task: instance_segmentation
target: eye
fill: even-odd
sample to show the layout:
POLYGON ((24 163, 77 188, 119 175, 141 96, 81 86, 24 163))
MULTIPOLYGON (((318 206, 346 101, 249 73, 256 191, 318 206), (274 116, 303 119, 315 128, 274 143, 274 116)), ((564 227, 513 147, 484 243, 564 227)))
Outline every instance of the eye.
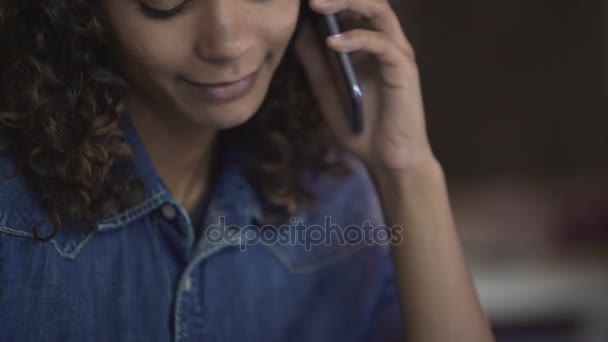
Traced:
POLYGON ((186 0, 178 5, 172 8, 168 9, 162 9, 153 7, 146 4, 140 1, 138 1, 140 8, 141 12, 146 16, 152 19, 163 20, 167 20, 172 18, 182 13, 186 8, 188 4, 192 0, 186 0))

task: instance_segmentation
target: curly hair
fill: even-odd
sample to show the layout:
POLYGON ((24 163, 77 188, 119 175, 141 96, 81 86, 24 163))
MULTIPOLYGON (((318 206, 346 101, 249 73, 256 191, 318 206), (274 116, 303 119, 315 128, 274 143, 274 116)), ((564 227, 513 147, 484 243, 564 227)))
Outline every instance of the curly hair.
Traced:
MULTIPOLYGON (((129 89, 126 79, 115 70, 106 52, 109 39, 109 24, 96 0, 41 0, 35 1, 3 0, 0 6, 0 121, 4 126, 2 150, 13 152, 30 185, 41 195, 43 207, 48 211, 54 228, 49 236, 41 237, 34 226, 34 234, 37 239, 46 240, 54 238, 61 228, 62 218, 68 217, 90 223, 136 204, 143 196, 143 182, 134 176, 133 149, 122 139, 123 135, 118 123, 124 108, 124 101, 129 89)), ((303 170, 311 170, 315 176, 328 172, 344 176, 351 171, 322 117, 310 91, 303 68, 295 56, 292 39, 271 83, 267 97, 254 117, 243 125, 220 132, 218 144, 237 143, 247 149, 246 175, 255 187, 262 202, 265 216, 272 220, 281 220, 293 214, 300 204, 314 202, 314 197, 306 188, 301 178, 303 170), (333 150, 338 158, 327 159, 333 150)), ((302 0, 298 29, 306 9, 302 0)))

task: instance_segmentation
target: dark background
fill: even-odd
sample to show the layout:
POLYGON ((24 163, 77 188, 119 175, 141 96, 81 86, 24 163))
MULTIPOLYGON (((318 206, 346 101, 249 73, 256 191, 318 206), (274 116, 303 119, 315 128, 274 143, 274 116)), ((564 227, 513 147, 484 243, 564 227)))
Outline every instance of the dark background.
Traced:
POLYGON ((521 177, 556 177, 577 174, 604 174, 608 167, 608 157, 606 94, 603 85, 606 74, 606 32, 604 2, 600 0, 516 0, 504 1, 472 0, 450 1, 428 0, 402 0, 396 6, 409 37, 417 52, 425 99, 429 133, 436 152, 451 178, 491 177, 497 175, 521 177))
POLYGON ((608 138, 608 111, 606 82, 608 74, 608 3, 601 0, 469 0, 451 1, 429 0, 394 0, 393 4, 416 51, 425 102, 428 130, 435 153, 445 169, 456 222, 483 306, 491 320, 498 342, 608 342, 608 291, 608 138))

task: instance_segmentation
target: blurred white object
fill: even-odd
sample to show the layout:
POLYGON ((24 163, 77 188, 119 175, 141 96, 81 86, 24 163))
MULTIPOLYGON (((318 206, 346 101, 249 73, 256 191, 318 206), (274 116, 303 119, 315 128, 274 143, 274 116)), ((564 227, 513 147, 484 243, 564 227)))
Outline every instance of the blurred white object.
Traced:
POLYGON ((499 267, 472 265, 472 271, 482 304, 492 322, 500 325, 520 322, 543 322, 557 317, 568 318, 581 323, 581 329, 577 334, 575 341, 586 342, 608 342, 608 326, 605 321, 608 316, 608 273, 605 265, 598 263, 574 263, 555 265, 529 263, 499 267))

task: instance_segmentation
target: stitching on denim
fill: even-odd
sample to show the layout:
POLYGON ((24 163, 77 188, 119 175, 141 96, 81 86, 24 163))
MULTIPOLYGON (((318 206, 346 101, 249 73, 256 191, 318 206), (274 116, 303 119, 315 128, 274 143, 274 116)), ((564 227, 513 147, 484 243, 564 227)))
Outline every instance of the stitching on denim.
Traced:
MULTIPOLYGON (((69 254, 66 250, 69 248, 61 248, 61 247, 55 238, 54 238, 46 242, 51 244, 55 248, 59 255, 67 259, 74 260, 76 256, 82 247, 95 235, 95 231, 91 231, 82 241, 80 241, 75 249, 69 254)), ((36 240, 35 236, 31 233, 26 232, 19 230, 13 229, 8 227, 0 226, 0 231, 9 234, 28 238, 36 240)))
POLYGON ((208 250, 200 249, 205 252, 203 253, 198 254, 194 260, 193 260, 192 264, 197 264, 204 259, 208 257, 214 253, 224 248, 230 246, 227 244, 222 244, 224 243, 220 244, 217 244, 216 246, 215 244, 213 248, 206 249, 208 250))
POLYGON ((185 279, 189 277, 195 267, 203 260, 217 251, 230 246, 227 244, 217 244, 201 253, 197 254, 194 259, 191 260, 186 267, 178 283, 177 290, 177 295, 175 309, 175 315, 174 324, 175 328, 174 337, 176 341, 180 341, 188 337, 188 333, 183 323, 182 316, 182 311, 183 289, 185 279))
POLYGON ((184 280, 189 277, 195 266, 210 255, 223 248, 230 245, 220 244, 208 249, 204 253, 199 254, 187 265, 185 270, 178 283, 177 290, 178 292, 176 302, 175 323, 174 321, 175 329, 175 337, 176 341, 180 341, 183 339, 187 338, 188 334, 185 327, 182 324, 182 311, 181 306, 183 295, 184 280))
POLYGON ((287 269, 289 272, 299 274, 310 273, 315 272, 323 268, 332 264, 355 254, 361 251, 366 249, 367 245, 361 245, 351 248, 349 248, 342 252, 340 252, 328 258, 322 259, 321 261, 312 263, 308 265, 300 266, 295 266, 291 261, 284 253, 280 252, 279 248, 271 245, 266 245, 279 260, 287 269))
POLYGON ((183 334, 183 338, 186 339, 189 337, 187 326, 184 323, 182 334, 183 334))
POLYGON ((31 233, 25 232, 20 230, 14 229, 8 227, 2 226, 0 226, 0 231, 4 232, 8 234, 14 235, 35 239, 34 235, 31 233))
POLYGON ((61 256, 68 259, 74 260, 82 247, 94 236, 96 232, 92 231, 92 232, 88 233, 86 237, 81 241, 80 241, 75 249, 70 253, 66 252, 67 248, 61 249, 59 245, 56 241, 57 240, 53 239, 50 241, 61 256))
POLYGON ((156 202, 160 203, 162 199, 166 196, 167 192, 163 190, 161 190, 145 201, 122 213, 114 217, 107 219, 101 221, 97 223, 97 228, 100 230, 106 230, 113 229, 118 227, 123 226, 140 217, 145 212, 151 209, 156 205, 151 204, 156 202))
MULTIPOLYGON (((55 238, 48 241, 57 251, 63 258, 74 260, 76 256, 82 247, 95 235, 95 231, 91 231, 82 241, 81 240, 71 253, 66 252, 68 248, 61 248, 61 247, 55 238)), ((0 231, 9 234, 29 238, 33 240, 37 240, 34 234, 25 232, 20 230, 14 229, 7 227, 0 227, 0 231)))
POLYGON ((182 340, 181 331, 181 318, 180 309, 181 305, 179 304, 180 298, 179 294, 178 296, 176 304, 175 321, 174 319, 175 330, 174 337, 176 342, 178 342, 182 340))
MULTIPOLYGON (((194 286, 194 284, 192 284, 191 287, 191 295, 194 301, 195 305, 195 309, 199 316, 195 316, 192 320, 196 323, 200 323, 200 327, 201 331, 204 330, 202 326, 204 322, 202 315, 203 314, 202 309, 200 305, 200 301, 198 289, 198 286, 194 286)), ((194 281, 192 277, 190 277, 191 281, 191 283, 194 283, 194 281)))
POLYGON ((182 311, 181 306, 182 308, 183 286, 184 279, 188 276, 187 269, 178 282, 177 291, 177 295, 175 309, 175 319, 174 323, 175 327, 175 338, 176 342, 180 341, 185 338, 183 334, 184 334, 182 324, 182 311))

